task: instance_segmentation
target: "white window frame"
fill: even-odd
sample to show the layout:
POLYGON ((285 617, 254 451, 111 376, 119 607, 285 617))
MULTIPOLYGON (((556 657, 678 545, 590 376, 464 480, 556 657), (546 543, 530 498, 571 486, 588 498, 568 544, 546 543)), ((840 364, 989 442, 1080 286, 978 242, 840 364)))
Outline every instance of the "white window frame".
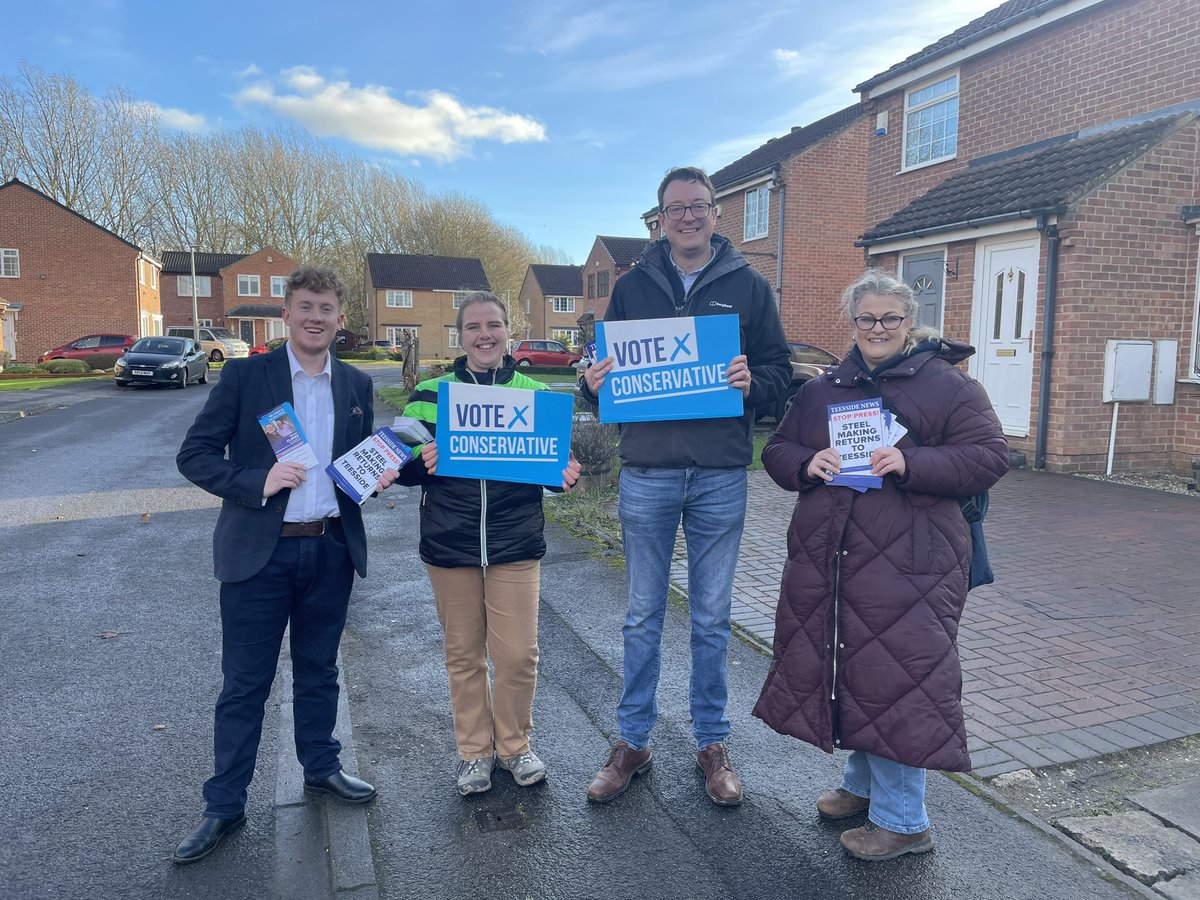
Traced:
POLYGON ((461 308, 462 302, 474 292, 472 291, 454 291, 452 294, 452 308, 457 309, 461 308))
POLYGON ((138 281, 140 285, 144 286, 147 284, 145 271, 146 267, 145 259, 138 258, 137 263, 138 281))
POLYGON ((150 266, 151 276, 151 288, 156 290, 159 288, 158 279, 158 270, 157 266, 152 265, 150 266))
POLYGON ((385 328, 386 334, 386 339, 391 341, 399 347, 402 343, 402 339, 406 334, 417 335, 419 332, 419 326, 388 326, 385 328))
MULTIPOLYGON (((211 277, 206 275, 196 275, 196 297, 211 297, 211 277)), ((186 297, 190 298, 192 295, 190 275, 179 275, 177 279, 177 293, 179 297, 186 297)))
POLYGON ((572 297, 557 296, 548 298, 552 304, 553 313, 573 314, 576 310, 576 299, 572 297))
POLYGON ((744 206, 744 225, 743 242, 767 237, 769 230, 769 219, 770 199, 769 188, 766 184, 760 187, 747 189, 745 193, 744 206))
POLYGON ((385 303, 387 308, 412 308, 413 304, 413 295, 411 290, 385 290, 385 303))
POLYGON ((239 297, 257 297, 261 296, 261 276, 254 274, 238 274, 237 292, 239 297), (242 286, 245 281, 245 288, 242 286), (251 284, 254 286, 251 291, 251 284))
MULTIPOLYGON (((944 72, 905 91, 904 102, 904 120, 901 162, 901 171, 909 171, 956 158, 957 150, 958 124, 961 112, 959 102, 961 83, 960 72, 956 70, 944 72), (912 118, 952 102, 954 106, 954 146, 948 153, 922 160, 908 161, 913 126, 924 127, 923 123, 919 125, 912 118), (915 98, 923 92, 953 79, 953 85, 943 93, 915 102, 915 98)), ((931 135, 929 143, 931 149, 936 140, 931 135)), ((929 126, 931 131, 937 123, 930 121, 929 126)), ((950 117, 946 116, 941 121, 949 121, 950 117)), ((945 132, 940 140, 945 141, 945 132)))
POLYGON ((213 320, 208 318, 199 318, 198 323, 199 327, 213 327, 213 320))
POLYGON ((448 349, 461 349, 459 330, 455 327, 448 327, 448 349))
POLYGON ((285 299, 288 276, 272 275, 270 279, 271 298, 285 299))
POLYGON ((568 347, 578 347, 580 342, 581 330, 577 328, 551 328, 551 339, 558 341, 568 347))
POLYGON ((0 277, 9 278, 20 278, 20 269, 19 250, 15 248, 0 248, 0 277), (10 260, 13 264, 10 270, 10 260))

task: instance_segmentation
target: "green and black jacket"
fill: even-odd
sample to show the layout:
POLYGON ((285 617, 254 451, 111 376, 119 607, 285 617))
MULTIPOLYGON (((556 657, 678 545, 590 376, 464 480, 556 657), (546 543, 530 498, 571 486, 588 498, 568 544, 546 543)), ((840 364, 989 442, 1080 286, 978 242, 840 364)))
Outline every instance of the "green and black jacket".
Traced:
MULTIPOLYGON (((422 485, 420 555, 425 563, 444 568, 476 567, 543 558, 546 551, 541 486, 500 481, 429 476, 419 458, 400 471, 400 484, 422 485)), ((505 355, 501 368, 481 374, 467 370, 465 355, 457 359, 451 372, 416 385, 403 414, 419 419, 436 436, 438 383, 453 380, 523 389, 546 389, 545 385, 517 371, 512 356, 505 355)))

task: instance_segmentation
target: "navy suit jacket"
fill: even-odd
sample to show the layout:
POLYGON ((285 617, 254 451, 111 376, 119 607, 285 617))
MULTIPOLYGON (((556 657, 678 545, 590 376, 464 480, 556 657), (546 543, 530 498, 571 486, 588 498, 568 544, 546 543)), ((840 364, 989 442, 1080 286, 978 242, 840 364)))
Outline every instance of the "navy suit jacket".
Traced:
MULTIPOLYGON (((269 353, 227 362, 206 403, 186 435, 177 457, 177 468, 191 482, 222 499, 222 507, 214 533, 213 553, 215 577, 222 582, 238 582, 253 577, 267 564, 277 544, 290 491, 286 488, 262 503, 266 476, 277 460, 257 417, 286 401, 293 402, 291 375, 286 345, 269 353)), ((370 376, 334 358, 331 362, 331 385, 334 411, 333 458, 337 458, 369 435, 373 429, 373 391, 370 376)), ((366 575, 367 549, 361 508, 340 490, 335 490, 350 556, 359 576, 366 575)), ((308 477, 329 477, 322 469, 313 469, 308 477)))

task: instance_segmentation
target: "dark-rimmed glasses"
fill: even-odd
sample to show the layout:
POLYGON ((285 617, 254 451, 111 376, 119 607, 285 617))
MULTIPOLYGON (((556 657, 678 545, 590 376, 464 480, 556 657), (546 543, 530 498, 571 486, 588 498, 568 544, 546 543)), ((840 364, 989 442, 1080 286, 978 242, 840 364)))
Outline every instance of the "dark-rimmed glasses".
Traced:
POLYGON ((853 320, 856 327, 860 330, 866 332, 872 331, 876 324, 880 324, 885 331, 895 331, 909 317, 892 314, 879 318, 868 315, 857 316, 853 320))
POLYGON ((668 219, 675 221, 682 220, 686 212, 690 210, 692 215, 696 219, 702 219, 708 216, 714 207, 714 204, 705 202, 697 202, 690 205, 673 204, 661 209, 668 219))

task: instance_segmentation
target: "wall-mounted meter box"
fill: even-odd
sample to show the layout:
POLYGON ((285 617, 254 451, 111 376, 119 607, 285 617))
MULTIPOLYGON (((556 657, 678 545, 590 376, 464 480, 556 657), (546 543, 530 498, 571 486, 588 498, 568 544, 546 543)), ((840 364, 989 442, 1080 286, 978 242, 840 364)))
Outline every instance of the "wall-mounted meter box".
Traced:
POLYGON ((1128 340, 1108 339, 1106 343, 1103 391, 1103 402, 1136 402, 1149 400, 1151 396, 1154 342, 1149 340, 1128 340))

